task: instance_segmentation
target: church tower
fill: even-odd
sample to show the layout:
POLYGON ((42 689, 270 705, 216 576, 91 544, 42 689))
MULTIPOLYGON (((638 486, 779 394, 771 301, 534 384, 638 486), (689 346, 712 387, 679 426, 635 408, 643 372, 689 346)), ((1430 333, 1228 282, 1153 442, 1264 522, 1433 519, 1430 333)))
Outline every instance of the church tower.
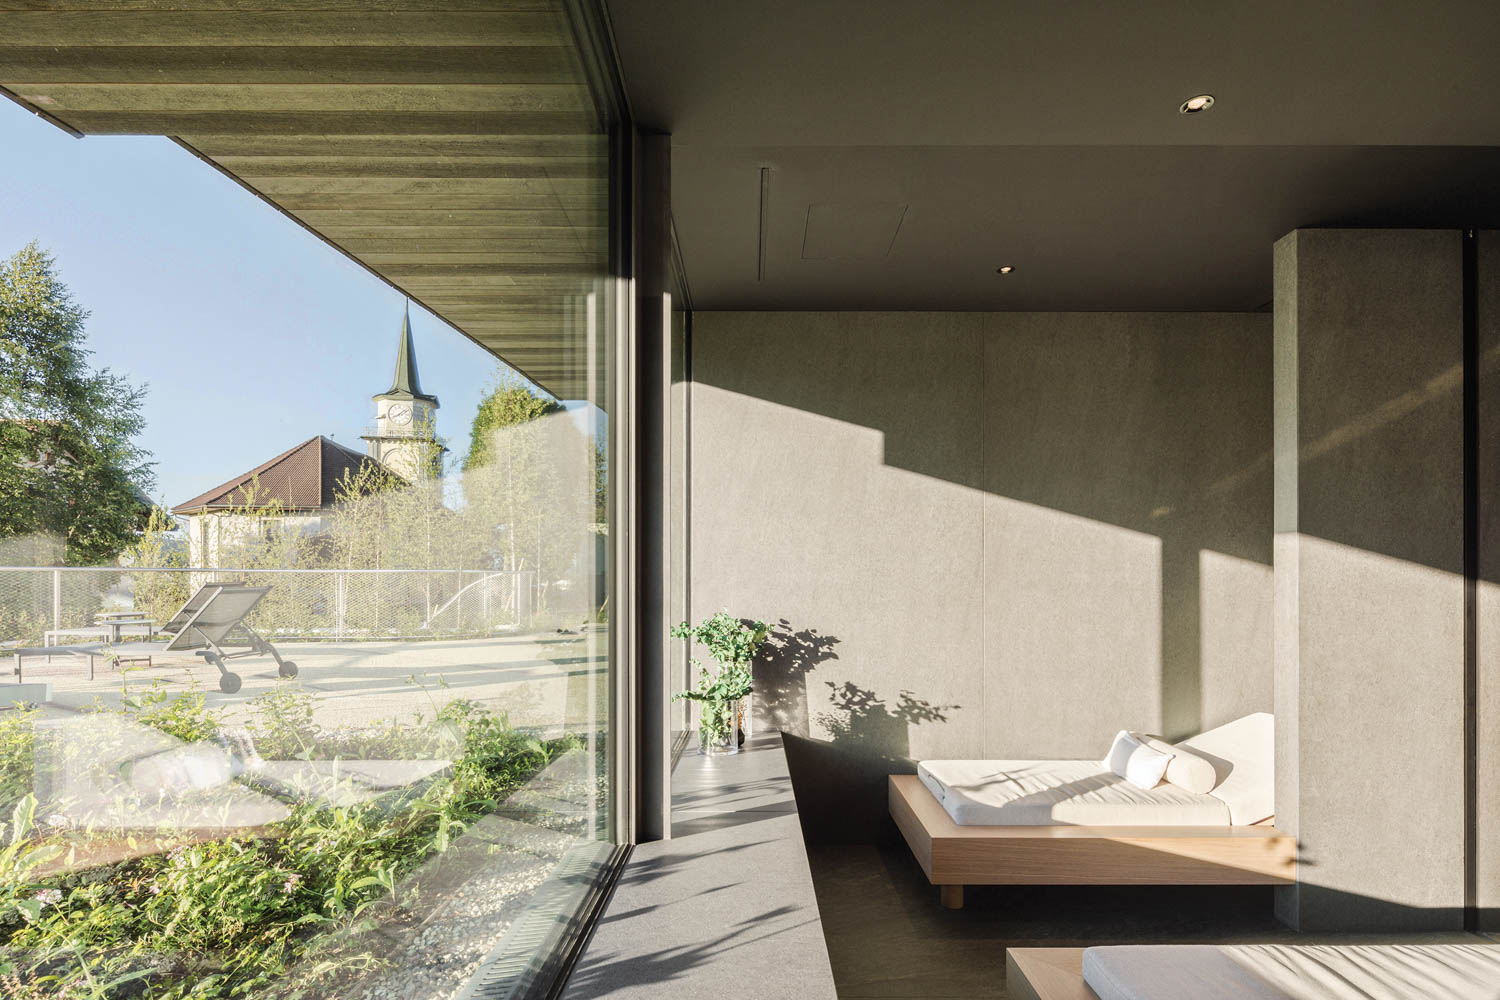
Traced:
POLYGON ((437 439, 435 433, 435 413, 439 406, 437 397, 426 394, 421 389, 407 305, 397 349, 393 382, 389 389, 372 397, 376 405, 376 422, 372 433, 364 436, 368 454, 396 473, 412 482, 435 475, 440 471, 442 453, 448 450, 437 439))

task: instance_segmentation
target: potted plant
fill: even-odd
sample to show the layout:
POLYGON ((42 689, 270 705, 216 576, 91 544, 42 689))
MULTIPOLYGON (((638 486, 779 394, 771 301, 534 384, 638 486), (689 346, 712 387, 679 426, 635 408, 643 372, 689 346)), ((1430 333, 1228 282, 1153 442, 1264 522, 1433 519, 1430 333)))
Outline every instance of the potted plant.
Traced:
POLYGON ((694 658, 690 661, 699 672, 695 688, 673 696, 699 703, 700 754, 713 755, 738 753, 743 737, 743 699, 752 692, 752 660, 770 630, 764 621, 746 622, 721 611, 692 627, 685 621, 669 630, 672 637, 705 644, 716 665, 711 669, 694 658))

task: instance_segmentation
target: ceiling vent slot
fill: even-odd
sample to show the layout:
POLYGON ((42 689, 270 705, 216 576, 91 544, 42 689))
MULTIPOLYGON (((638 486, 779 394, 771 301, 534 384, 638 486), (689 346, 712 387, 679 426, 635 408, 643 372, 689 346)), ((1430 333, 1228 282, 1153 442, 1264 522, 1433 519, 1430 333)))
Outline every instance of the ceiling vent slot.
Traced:
POLYGON ((765 280, 767 249, 767 242, 769 186, 770 167, 761 167, 760 172, 760 186, 757 277, 758 282, 765 280))

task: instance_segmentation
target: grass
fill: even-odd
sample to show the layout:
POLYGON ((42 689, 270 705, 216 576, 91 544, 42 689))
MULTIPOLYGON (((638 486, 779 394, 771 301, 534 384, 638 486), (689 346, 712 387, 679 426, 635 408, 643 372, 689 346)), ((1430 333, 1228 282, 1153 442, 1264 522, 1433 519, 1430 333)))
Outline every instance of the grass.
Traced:
MULTIPOLYGON (((402 881, 419 866, 448 852, 462 832, 559 755, 582 746, 578 738, 539 739, 469 700, 452 701, 433 720, 391 721, 366 730, 325 730, 314 721, 312 699, 291 681, 255 699, 249 728, 258 752, 267 759, 419 758, 452 760, 451 768, 421 787, 350 805, 291 802, 287 817, 254 834, 202 840, 182 836, 172 848, 93 868, 67 864, 91 838, 122 838, 118 831, 63 830, 39 821, 33 787, 38 741, 50 738, 29 713, 11 712, 0 721, 0 806, 7 814, 0 850, 0 996, 22 1000, 176 1000, 242 997, 293 998, 333 995, 384 961, 371 931, 418 904, 402 881)), ((223 724, 196 690, 172 695, 157 687, 125 701, 124 717, 188 744, 218 745, 223 724)), ((89 760, 107 747, 54 747, 47 750, 89 760)))

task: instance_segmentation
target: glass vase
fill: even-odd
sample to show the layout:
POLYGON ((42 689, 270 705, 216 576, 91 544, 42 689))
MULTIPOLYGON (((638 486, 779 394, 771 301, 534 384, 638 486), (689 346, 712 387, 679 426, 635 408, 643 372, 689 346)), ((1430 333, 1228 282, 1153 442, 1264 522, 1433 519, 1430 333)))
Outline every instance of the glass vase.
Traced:
POLYGON ((743 716, 743 698, 700 703, 699 733, 700 737, 699 753, 708 756, 722 756, 740 753, 741 735, 743 716))

